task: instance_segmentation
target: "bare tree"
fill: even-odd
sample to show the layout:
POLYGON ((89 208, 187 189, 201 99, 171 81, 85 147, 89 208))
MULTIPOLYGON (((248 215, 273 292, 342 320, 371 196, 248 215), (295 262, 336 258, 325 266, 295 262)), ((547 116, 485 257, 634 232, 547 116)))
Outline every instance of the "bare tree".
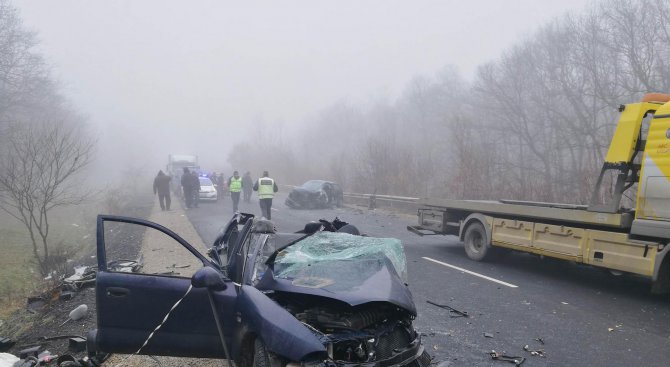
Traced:
POLYGON ((7 128, 10 122, 30 114, 37 110, 43 110, 46 105, 53 104, 53 98, 60 99, 55 91, 56 89, 43 57, 34 50, 38 42, 34 33, 25 29, 20 18, 18 10, 7 0, 0 0, 0 131, 7 128))
POLYGON ((50 120, 31 124, 15 125, 10 128, 6 141, 8 142, 0 159, 0 208, 16 219, 25 226, 30 236, 33 254, 42 275, 46 276, 53 268, 51 261, 51 244, 49 240, 50 228, 50 211, 57 207, 81 203, 87 196, 77 179, 78 174, 91 162, 94 145, 94 141, 82 130, 82 123, 64 119, 70 117, 66 114, 57 121, 50 120))

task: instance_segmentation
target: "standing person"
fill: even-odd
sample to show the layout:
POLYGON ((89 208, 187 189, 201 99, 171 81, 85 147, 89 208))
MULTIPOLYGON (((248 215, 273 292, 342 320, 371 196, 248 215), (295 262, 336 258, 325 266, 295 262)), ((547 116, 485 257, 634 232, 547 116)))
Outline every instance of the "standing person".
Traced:
POLYGON ((278 188, 274 179, 270 178, 268 171, 264 171, 262 177, 257 180, 253 187, 253 190, 258 192, 259 203, 260 205, 262 216, 269 220, 271 219, 271 214, 272 200, 274 196, 274 193, 278 192, 278 188))
POLYGON ((190 173, 191 191, 191 195, 192 199, 193 207, 197 208, 199 203, 199 194, 201 186, 200 185, 200 180, 198 174, 194 171, 190 173))
MULTIPOLYGON (((216 177, 217 181, 216 180, 217 188, 217 194, 219 199, 223 199, 224 187, 224 175, 225 174, 221 173, 216 177)), ((221 200, 223 204, 224 201, 225 200, 221 200)))
POLYGON ((191 208, 193 204, 192 185, 191 175, 188 168, 184 167, 180 182, 182 187, 186 208, 191 208))
POLYGON ((158 194, 159 202, 162 211, 170 210, 171 201, 170 190, 170 183, 172 178, 170 176, 163 174, 165 173, 160 169, 157 175, 154 180, 153 187, 154 195, 158 194))
POLYGON ((242 178, 242 187, 244 194, 244 201, 248 203, 250 202, 253 184, 253 179, 252 179, 249 171, 247 171, 242 178))
POLYGON ((223 183, 222 188, 223 192, 223 196, 229 196, 229 193, 228 180, 225 179, 225 175, 222 174, 222 175, 221 179, 223 183))
POLYGON ((238 212, 238 206, 242 189, 243 189, 244 185, 242 178, 239 175, 238 171, 234 171, 234 175, 228 179, 228 185, 231 197, 233 204, 233 211, 234 213, 238 212))

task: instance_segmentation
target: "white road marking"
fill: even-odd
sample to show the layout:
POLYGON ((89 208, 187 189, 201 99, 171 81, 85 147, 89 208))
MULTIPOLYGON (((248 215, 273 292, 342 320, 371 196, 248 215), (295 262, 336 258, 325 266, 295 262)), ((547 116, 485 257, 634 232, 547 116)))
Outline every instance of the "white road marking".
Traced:
POLYGON ((465 273, 485 279, 511 288, 518 288, 518 286, 513 284, 498 280, 478 273, 465 269, 452 265, 427 257, 423 257, 423 259, 442 265, 448 267, 452 268, 465 273))

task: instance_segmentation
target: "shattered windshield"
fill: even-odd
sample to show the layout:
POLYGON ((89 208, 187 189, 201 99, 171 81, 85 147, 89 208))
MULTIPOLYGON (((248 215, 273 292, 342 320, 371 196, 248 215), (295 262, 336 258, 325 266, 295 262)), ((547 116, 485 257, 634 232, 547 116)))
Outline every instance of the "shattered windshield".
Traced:
POLYGON ((274 263, 274 277, 292 280, 293 285, 314 288, 326 288, 333 291, 344 290, 350 290, 361 285, 369 278, 384 267, 393 268, 403 281, 407 281, 405 256, 401 241, 391 238, 377 238, 357 236, 345 233, 319 232, 300 241, 282 250, 276 257, 274 263))
POLYGON ((322 186, 323 181, 313 180, 312 181, 308 181, 304 183, 301 187, 304 189, 311 191, 317 191, 321 189, 321 184, 322 186))

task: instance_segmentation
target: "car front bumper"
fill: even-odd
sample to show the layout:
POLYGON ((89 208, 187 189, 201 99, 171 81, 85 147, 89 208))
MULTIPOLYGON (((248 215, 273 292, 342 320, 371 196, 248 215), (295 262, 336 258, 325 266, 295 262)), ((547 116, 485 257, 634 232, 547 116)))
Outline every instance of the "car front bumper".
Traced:
POLYGON ((389 357, 385 359, 371 362, 351 362, 327 360, 322 362, 308 363, 288 363, 287 367, 372 367, 430 367, 432 359, 421 343, 420 336, 418 336, 406 348, 399 350, 389 357))
POLYGON ((218 199, 218 195, 217 192, 213 191, 215 192, 199 192, 199 200, 208 200, 215 201, 218 199))

